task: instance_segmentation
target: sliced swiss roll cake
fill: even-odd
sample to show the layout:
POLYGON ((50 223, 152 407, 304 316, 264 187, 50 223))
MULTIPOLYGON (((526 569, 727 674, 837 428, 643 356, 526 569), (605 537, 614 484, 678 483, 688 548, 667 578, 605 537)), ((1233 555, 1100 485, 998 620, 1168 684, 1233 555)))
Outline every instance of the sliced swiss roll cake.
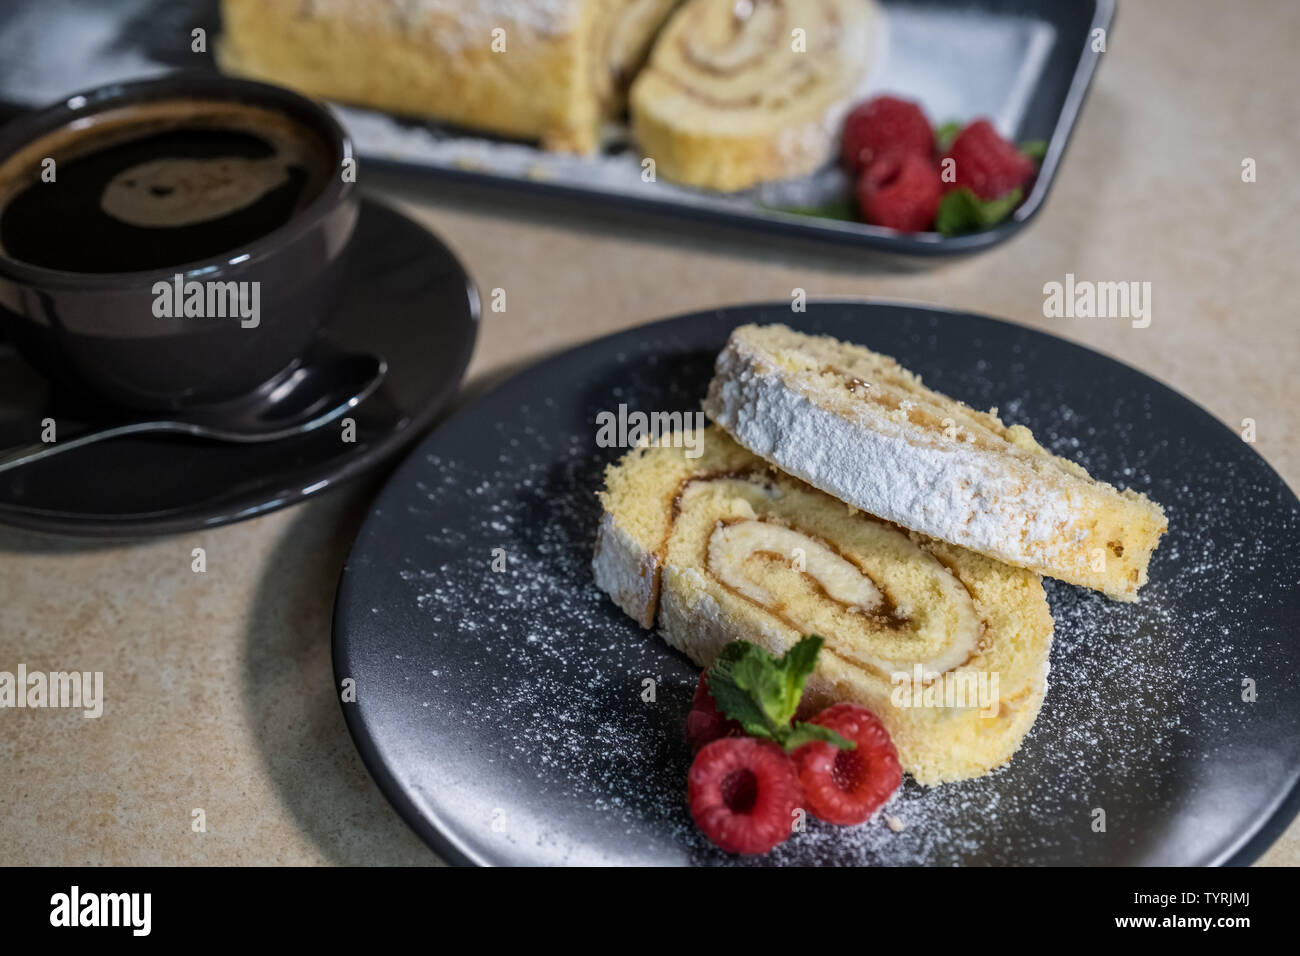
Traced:
POLYGON ((745 638, 780 656, 804 635, 820 634, 826 641, 800 710, 807 716, 835 702, 855 702, 873 711, 890 731, 904 770, 928 785, 980 775, 1008 761, 1034 722, 1044 696, 1053 624, 1039 576, 907 531, 848 506, 775 469, 736 444, 717 427, 703 432, 703 455, 693 459, 668 443, 636 450, 607 470, 601 523, 593 565, 597 584, 644 627, 658 624, 665 640, 705 668, 728 642, 745 638))
POLYGON ((586 59, 592 86, 598 97, 602 118, 617 117, 627 107, 627 97, 633 79, 645 63, 655 38, 679 0, 594 0, 588 12, 588 55, 586 59))
POLYGON ((690 0, 672 16, 655 42, 648 62, 631 87, 630 106, 634 135, 645 156, 654 160, 657 174, 680 183, 727 191, 807 173, 826 162, 836 145, 839 122, 873 60, 882 19, 873 0, 690 0))
POLYGON ((827 337, 802 334, 780 325, 737 327, 719 358, 704 406, 707 414, 750 451, 844 502, 905 527, 1042 574, 1101 591, 1117 600, 1134 601, 1148 576, 1148 563, 1168 525, 1161 507, 1141 494, 1093 479, 1080 465, 1045 451, 1023 425, 1005 426, 994 410, 982 413, 923 386, 920 379, 889 357, 827 337))

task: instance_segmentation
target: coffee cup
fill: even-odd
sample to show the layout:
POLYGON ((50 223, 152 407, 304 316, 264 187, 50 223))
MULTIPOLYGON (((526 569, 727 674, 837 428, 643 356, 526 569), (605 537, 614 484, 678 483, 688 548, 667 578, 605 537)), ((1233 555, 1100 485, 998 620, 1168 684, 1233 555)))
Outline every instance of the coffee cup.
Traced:
POLYGON ((35 367, 62 387, 108 403, 139 409, 172 410, 236 398, 293 367, 311 344, 335 297, 343 259, 360 210, 351 140, 325 107, 286 89, 212 74, 178 73, 156 79, 106 86, 21 116, 0 129, 0 329, 35 367))

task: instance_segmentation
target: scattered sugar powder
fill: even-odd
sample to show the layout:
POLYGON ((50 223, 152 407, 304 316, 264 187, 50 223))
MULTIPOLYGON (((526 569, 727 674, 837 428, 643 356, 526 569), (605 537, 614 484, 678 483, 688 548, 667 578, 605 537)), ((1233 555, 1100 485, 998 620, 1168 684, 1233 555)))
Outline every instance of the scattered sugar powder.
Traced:
MULTIPOLYGON (((932 385, 980 406, 999 404, 1008 422, 1029 424, 1049 450, 1075 458, 1097 475, 1145 491, 1166 507, 1170 526, 1139 604, 1122 604, 1056 581, 1045 582, 1056 624, 1049 690, 1035 726, 1011 764, 980 779, 926 789, 908 779, 881 814, 860 827, 835 828, 812 821, 763 862, 835 864, 1061 863, 1073 861, 1190 862, 1221 857, 1279 789, 1279 774, 1294 773, 1298 732, 1271 741, 1252 738, 1259 706, 1242 702, 1242 679, 1258 680, 1261 696, 1295 695, 1296 655, 1286 615, 1299 574, 1294 547, 1300 524, 1262 463, 1228 454, 1207 455, 1198 438, 1153 420, 1152 398, 1125 378, 1097 384, 1105 398, 1086 411, 1067 402, 1065 382, 1028 376, 1038 360, 1018 347, 998 365, 935 375, 932 385), (1227 777, 1259 786, 1238 807, 1215 803, 1215 785, 1227 777), (1094 832, 1097 809, 1106 812, 1107 832, 1094 832), (1006 401, 1008 392, 1032 392, 1032 399, 1006 401)), ((477 448, 454 459, 433 452, 421 463, 421 486, 387 504, 389 522, 421 529, 422 546, 395 559, 409 602, 395 628, 413 627, 401 663, 422 678, 409 705, 428 714, 429 740, 408 742, 427 763, 428 790, 454 828, 520 859, 556 862, 742 862, 718 852, 693 828, 683 797, 690 755, 682 731, 697 675, 693 665, 622 614, 593 584, 590 568, 603 467, 618 451, 594 448, 594 413, 623 401, 640 408, 694 410, 704 392, 713 352, 675 349, 670 336, 662 349, 623 352, 595 371, 573 366, 545 383, 574 393, 562 401, 519 403, 502 394, 485 402, 472 422, 452 422, 432 448, 477 448), (500 833, 486 834, 493 806, 514 815, 500 833), (489 571, 494 548, 504 549, 505 570, 489 571), (643 701, 646 678, 655 681, 655 701, 643 701)), ((937 339, 922 326, 894 354, 923 371, 937 339)))

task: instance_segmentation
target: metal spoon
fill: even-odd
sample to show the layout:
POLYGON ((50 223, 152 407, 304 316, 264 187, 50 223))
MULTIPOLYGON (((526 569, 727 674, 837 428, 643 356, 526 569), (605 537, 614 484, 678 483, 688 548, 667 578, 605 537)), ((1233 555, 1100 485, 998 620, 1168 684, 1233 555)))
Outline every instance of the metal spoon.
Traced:
POLYGON ((386 361, 372 354, 334 355, 293 368, 247 396, 224 403, 186 410, 181 418, 138 418, 105 425, 82 425, 69 436, 60 434, 54 443, 37 442, 0 452, 0 473, 55 454, 103 440, 142 433, 172 433, 236 443, 270 442, 309 432, 336 419, 371 395, 383 380, 387 370, 386 361))

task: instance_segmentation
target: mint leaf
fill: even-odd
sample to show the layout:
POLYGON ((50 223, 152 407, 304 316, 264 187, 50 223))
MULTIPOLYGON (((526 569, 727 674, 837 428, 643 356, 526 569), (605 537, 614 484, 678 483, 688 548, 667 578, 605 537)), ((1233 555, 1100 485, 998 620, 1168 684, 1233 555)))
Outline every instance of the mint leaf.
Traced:
POLYGON ((775 740, 775 736, 764 711, 748 692, 736 684, 729 676, 716 674, 710 669, 708 680, 709 691, 713 698, 718 709, 728 718, 738 722, 747 735, 775 740))
POLYGON ((785 743, 786 749, 791 751, 807 743, 820 741, 832 744, 841 749, 856 749, 856 743, 843 737, 831 729, 820 725, 804 722, 796 722, 785 743))
POLYGON ((942 124, 936 128, 934 132, 938 153, 946 153, 957 136, 963 128, 963 124, 958 121, 950 121, 942 124))
POLYGON ((728 718, 738 721, 747 734, 768 739, 776 739, 773 727, 764 708, 748 686, 737 680, 736 673, 738 667, 744 676, 756 666, 762 667, 762 659, 773 660, 770 654, 750 642, 739 641, 726 645, 708 671, 707 684, 717 706, 728 718), (758 659, 760 663, 756 665, 746 665, 745 660, 758 659))
POLYGON ((784 684, 784 698, 782 711, 783 723, 788 723, 793 717, 799 705, 807 679, 815 669, 819 653, 824 643, 824 639, 817 635, 810 635, 805 637, 788 650, 777 664, 781 668, 784 684))
POLYGON ((982 200, 966 187, 960 187, 945 194, 939 206, 935 227, 942 235, 951 236, 964 232, 988 228, 1005 219, 1020 202, 1023 194, 1021 189, 1017 188, 994 200, 982 200))
POLYGON ((787 728, 794 716, 802 696, 805 682, 814 669, 824 639, 817 636, 809 636, 800 640, 779 660, 757 646, 739 659, 732 668, 732 677, 739 686, 748 691, 763 710, 775 732, 787 728))
POLYGON ((841 747, 850 746, 847 741, 827 729, 801 724, 792 727, 792 721, 801 700, 806 681, 815 668, 817 658, 824 641, 820 636, 811 635, 803 638, 778 659, 761 647, 746 641, 736 641, 725 647, 708 671, 707 683, 718 709, 728 718, 739 722, 747 734, 775 741, 788 750, 812 740, 825 740, 841 747))
POLYGON ((1048 143, 1043 140, 1033 140, 1020 144, 1019 148, 1020 152, 1035 162, 1040 163, 1045 156, 1048 148, 1048 143))
POLYGON ((845 197, 829 200, 823 203, 811 205, 769 205, 761 204, 765 208, 775 211, 804 216, 845 221, 857 221, 857 205, 852 198, 845 197))
POLYGON ((758 648, 753 648, 757 652, 747 655, 736 663, 732 675, 736 684, 748 693, 762 711, 775 740, 783 723, 787 723, 794 712, 786 713, 786 690, 784 676, 779 664, 770 654, 758 648))

